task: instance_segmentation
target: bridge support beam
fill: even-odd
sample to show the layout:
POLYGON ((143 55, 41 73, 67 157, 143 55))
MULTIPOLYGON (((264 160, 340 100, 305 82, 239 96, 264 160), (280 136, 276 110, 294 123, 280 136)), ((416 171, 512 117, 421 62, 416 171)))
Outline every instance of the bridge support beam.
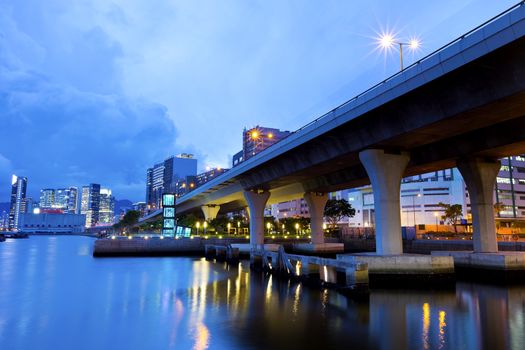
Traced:
POLYGON ((244 191, 244 198, 248 204, 250 223, 250 243, 254 248, 258 249, 264 247, 264 210, 267 202, 270 196, 270 192, 244 191))
POLYGON ((304 194, 304 198, 308 206, 309 210, 311 223, 310 222, 311 230, 311 243, 316 244, 323 244, 324 242, 323 217, 324 219, 324 209, 328 199, 328 195, 325 193, 320 193, 308 192, 304 194))
POLYGON ((209 222, 209 220, 212 220, 216 218, 218 213, 220 209, 220 206, 218 205, 204 205, 200 207, 204 215, 205 219, 205 221, 209 222))
POLYGON ((498 249, 494 213, 494 209, 493 196, 496 179, 501 166, 500 160, 491 162, 475 158, 470 158, 457 161, 457 166, 465 181, 469 194, 471 205, 473 229, 473 238, 474 252, 497 252, 498 249))
POLYGON ((401 180, 409 160, 408 154, 386 154, 384 150, 374 149, 370 149, 359 152, 359 157, 366 170, 372 185, 373 190, 375 214, 376 248, 376 254, 383 255, 402 254, 401 216, 400 211, 400 190, 401 180))

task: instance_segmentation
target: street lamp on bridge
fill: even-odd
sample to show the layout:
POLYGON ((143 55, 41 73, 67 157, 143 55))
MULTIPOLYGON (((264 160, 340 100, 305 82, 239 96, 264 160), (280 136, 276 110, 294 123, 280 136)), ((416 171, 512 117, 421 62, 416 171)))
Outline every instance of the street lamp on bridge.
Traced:
POLYGON ((403 46, 406 46, 413 51, 417 50, 420 46, 420 41, 416 38, 412 38, 407 42, 400 41, 392 34, 386 33, 381 35, 378 39, 378 43, 381 48, 385 50, 389 50, 395 46, 399 46, 400 60, 400 70, 404 70, 403 57, 403 46))

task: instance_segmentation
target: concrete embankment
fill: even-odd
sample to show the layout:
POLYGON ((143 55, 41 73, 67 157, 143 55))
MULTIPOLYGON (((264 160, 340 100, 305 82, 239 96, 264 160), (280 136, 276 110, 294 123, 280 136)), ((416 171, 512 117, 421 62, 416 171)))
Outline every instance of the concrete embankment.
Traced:
MULTIPOLYGON (((94 242, 93 256, 98 257, 125 256, 177 256, 184 255, 188 256, 197 255, 204 255, 205 244, 223 245, 225 246, 229 244, 248 246, 249 241, 244 238, 208 238, 208 239, 197 237, 191 239, 187 238, 175 239, 170 238, 162 239, 157 237, 146 239, 139 237, 131 239, 120 237, 116 239, 99 239, 94 242)), ((274 239, 272 240, 266 240, 270 243, 286 245, 299 242, 306 242, 306 239, 293 240, 287 239, 274 239)))
MULTIPOLYGON (((403 243, 403 252, 413 254, 429 254, 433 251, 473 251, 473 245, 472 241, 460 240, 405 240, 403 243)), ((357 240, 345 240, 345 252, 375 252, 375 240, 357 240)), ((500 251, 525 251, 525 242, 498 242, 498 247, 500 251)))

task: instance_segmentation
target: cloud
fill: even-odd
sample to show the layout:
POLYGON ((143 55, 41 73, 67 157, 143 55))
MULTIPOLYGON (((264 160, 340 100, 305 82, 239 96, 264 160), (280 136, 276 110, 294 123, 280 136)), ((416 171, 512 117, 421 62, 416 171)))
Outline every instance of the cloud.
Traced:
MULTIPOLYGON (((98 182, 114 188, 118 196, 140 199, 144 197, 144 168, 170 155, 185 151, 197 154, 201 170, 206 164, 227 166, 230 156, 242 148, 241 130, 256 124, 290 130, 296 129, 397 71, 399 57, 395 54, 385 57, 373 54, 373 33, 387 23, 397 23, 403 36, 421 34, 423 43, 421 57, 512 4, 515 0, 492 1, 481 6, 474 0, 445 0, 438 2, 407 1, 395 6, 387 6, 385 0, 327 1, 321 6, 315 1, 292 2, 280 1, 111 0, 72 1, 60 0, 0 0, 0 153, 10 161, 11 170, 29 177, 31 191, 44 186, 66 185, 72 182, 98 182)), ((0 198, 4 198, 9 187, 0 182, 0 198)), ((407 55, 406 65, 418 58, 407 55)))
POLYGON ((173 153, 177 132, 165 106, 140 97, 131 98, 120 93, 117 63, 121 53, 118 43, 111 40, 100 27, 95 27, 77 36, 81 41, 68 61, 62 60, 63 74, 45 74, 56 70, 51 68, 45 57, 54 54, 18 29, 11 17, 6 16, 10 9, 3 8, 0 17, 0 123, 0 199, 8 198, 10 172, 29 177, 29 193, 35 196, 40 188, 79 185, 95 182, 111 188, 119 198, 143 199, 145 188, 145 171, 147 167, 173 153))

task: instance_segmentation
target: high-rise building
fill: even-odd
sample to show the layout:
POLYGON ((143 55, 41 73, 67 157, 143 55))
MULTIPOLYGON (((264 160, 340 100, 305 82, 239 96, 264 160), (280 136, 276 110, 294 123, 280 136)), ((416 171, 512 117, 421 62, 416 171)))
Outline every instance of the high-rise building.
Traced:
POLYGON ((97 225, 99 221, 100 207, 100 193, 101 189, 99 184, 92 184, 82 187, 81 210, 81 214, 86 215, 86 227, 91 227, 97 225))
POLYGON ((12 175, 12 185, 10 201, 10 208, 8 228, 11 230, 16 230, 18 227, 20 215, 24 210, 24 203, 26 198, 27 184, 27 177, 20 177, 16 175, 12 175))
POLYGON ((245 161, 257 154, 263 150, 287 137, 291 133, 288 131, 282 131, 278 129, 258 126, 250 129, 244 129, 243 134, 243 161, 245 161))
POLYGON ((53 208, 60 209, 67 211, 68 205, 69 196, 69 192, 68 189, 64 188, 60 188, 55 190, 55 192, 53 208))
POLYGON ((260 152, 285 138, 291 134, 289 131, 281 131, 280 129, 257 126, 250 129, 243 129, 243 150, 232 156, 232 166, 234 167, 247 160, 260 152))
POLYGON ((40 192, 40 205, 39 203, 40 208, 53 208, 55 203, 55 190, 53 189, 48 188, 46 189, 42 189, 40 192))
POLYGON ((135 202, 137 203, 133 203, 132 209, 141 213, 141 215, 144 215, 146 211, 146 207, 147 207, 145 202, 135 202))
POLYGON ((177 198, 182 196, 188 193, 194 189, 196 188, 196 176, 186 176, 185 178, 177 180, 175 183, 175 190, 173 191, 176 195, 177 198))
MULTIPOLYGON (((518 155, 501 159, 502 166, 498 175, 495 188, 494 202, 500 204, 496 215, 499 221, 506 222, 510 222, 525 218, 525 155, 518 155)), ((468 204, 469 210, 470 213, 470 204, 468 204)))
POLYGON ((73 214, 77 212, 77 205, 78 191, 76 187, 71 187, 67 188, 51 189, 49 188, 40 190, 40 203, 39 207, 42 209, 57 209, 61 210, 65 213, 71 213, 73 214))
POLYGON ((199 187, 215 178, 229 170, 229 169, 222 168, 220 167, 216 167, 218 168, 213 168, 203 173, 196 175, 195 180, 195 187, 199 187))
POLYGON ((146 202, 149 210, 154 210, 160 208, 163 193, 174 192, 176 191, 176 184, 179 179, 184 179, 189 176, 196 176, 197 172, 197 159, 194 159, 192 154, 181 154, 175 157, 171 157, 160 163, 154 165, 154 167, 147 169, 147 177, 146 181, 147 185, 146 190, 146 202))
POLYGON ((111 189, 101 188, 100 191, 100 198, 99 217, 98 224, 103 225, 111 225, 114 223, 114 219, 115 199, 112 195, 111 189))
POLYGON ((32 197, 28 197, 22 201, 23 205, 22 203, 23 208, 21 208, 21 211, 24 213, 31 213, 35 210, 34 209, 39 207, 38 202, 35 202, 32 197))
POLYGON ((0 217, 0 229, 5 230, 7 230, 9 225, 9 214, 8 212, 4 210, 1 214, 0 217))
POLYGON ((64 212, 73 214, 77 212, 77 203, 78 191, 76 187, 71 187, 67 188, 60 188, 55 190, 54 203, 53 208, 60 209, 64 212))
POLYGON ((66 192, 67 196, 67 207, 68 213, 75 214, 78 212, 77 206, 78 200, 78 191, 77 187, 69 187, 66 192))

